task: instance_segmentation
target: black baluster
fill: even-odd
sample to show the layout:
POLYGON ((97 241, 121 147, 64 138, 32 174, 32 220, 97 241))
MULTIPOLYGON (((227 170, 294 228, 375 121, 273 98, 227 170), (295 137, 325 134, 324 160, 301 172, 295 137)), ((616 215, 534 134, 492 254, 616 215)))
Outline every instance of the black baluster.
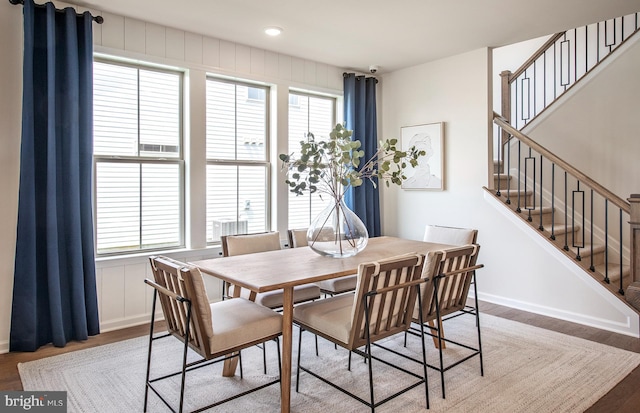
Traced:
POLYGON ((503 128, 497 125, 498 129, 498 134, 497 132, 498 140, 498 146, 497 150, 498 154, 498 173, 497 171, 498 178, 498 182, 497 187, 496 196, 501 197, 500 185, 501 187, 501 167, 504 161, 502 155, 503 153, 502 148, 503 144, 502 140, 503 128))
POLYGON ((584 211, 584 191, 580 191, 580 181, 577 181, 577 190, 572 191, 572 246, 577 249, 576 258, 579 261, 581 261, 580 249, 584 247, 584 211), (576 226, 575 222, 576 218, 576 197, 577 195, 581 197, 582 213, 582 238, 581 243, 576 242, 576 226))
POLYGON ((588 60, 588 49, 589 51, 588 44, 589 44, 588 39, 588 25, 585 25, 585 76, 589 69, 588 60))
POLYGON ((527 221, 532 222, 532 217, 531 212, 535 207, 535 199, 536 177, 536 170, 535 159, 532 155, 532 150, 529 146, 529 156, 525 157, 525 185, 524 189, 525 199, 525 208, 528 212, 527 221), (532 193, 531 197, 532 201, 532 205, 527 204, 529 196, 528 193, 529 164, 531 164, 532 174, 531 173, 533 183, 532 186, 532 193))
MULTIPOLYGON (((507 170, 506 168, 507 173, 505 177, 509 174, 510 168, 510 159, 511 147, 510 143, 511 139, 510 138, 509 140, 509 144, 507 146, 507 170)), ((506 203, 510 205, 511 203, 511 198, 510 185, 508 179, 507 181, 507 199, 506 203)), ((513 136, 509 135, 510 137, 511 138, 513 136)))
POLYGON ((594 192, 592 188, 589 195, 591 195, 590 202, 590 248, 591 254, 590 261, 590 265, 589 269, 593 272, 595 271, 594 262, 594 233, 593 229, 594 221, 594 210, 593 212, 594 204, 593 200, 594 198, 594 192))
POLYGON ((622 295, 624 295, 623 282, 623 224, 623 212, 621 208, 619 210, 619 232, 620 236, 619 243, 619 290, 618 292, 622 295))
POLYGON ((567 191, 568 187, 567 178, 567 173, 565 170, 564 175, 564 201, 565 209, 564 213, 565 231, 565 243, 563 248, 565 251, 569 251, 568 242, 568 196, 567 191))
POLYGON ((534 118, 537 114, 536 97, 536 86, 535 88, 537 76, 536 75, 536 62, 534 62, 533 65, 533 104, 534 108, 533 109, 533 114, 534 118))
POLYGON ((539 229, 540 231, 544 231, 543 220, 543 189, 542 191, 543 185, 543 157, 544 156, 540 155, 540 186, 539 184, 540 192, 540 202, 539 200, 540 216, 539 229))
POLYGON ((516 210, 519 214, 521 211, 521 180, 522 182, 521 175, 521 142, 522 141, 518 140, 518 186, 517 199, 518 197, 517 204, 517 208, 516 210))
POLYGON ((550 238, 555 241, 556 237, 555 236, 555 165, 553 162, 552 167, 552 183, 551 206, 551 234, 550 238))
POLYGON ((573 30, 573 81, 574 83, 578 81, 578 29, 576 28, 574 29, 573 30))
POLYGON ((609 253, 608 242, 609 238, 608 233, 608 199, 605 199, 605 252, 604 250, 605 258, 605 276, 604 281, 608 284, 610 283, 609 274, 608 276, 609 268, 609 256, 608 251, 609 253))

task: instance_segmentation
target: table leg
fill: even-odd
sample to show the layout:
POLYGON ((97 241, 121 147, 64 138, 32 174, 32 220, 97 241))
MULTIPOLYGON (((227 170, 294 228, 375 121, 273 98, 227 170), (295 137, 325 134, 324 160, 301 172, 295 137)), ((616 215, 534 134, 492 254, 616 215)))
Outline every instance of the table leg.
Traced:
MULTIPOLYGON (((440 319, 438 322, 438 326, 440 333, 441 337, 444 338, 444 334, 442 321, 440 319)), ((434 336, 435 337, 432 337, 434 343, 434 347, 437 348, 439 347, 439 343, 438 338, 434 336)), ((428 325, 432 327, 435 327, 435 322, 434 320, 430 320, 429 322, 428 320, 428 325)), ((442 343, 442 349, 446 349, 446 344, 443 340, 442 343)))
POLYGON ((282 334, 283 338, 281 376, 281 413, 289 413, 290 409, 291 382, 292 366, 292 337, 293 315, 293 287, 284 288, 283 307, 283 317, 282 334))
MULTIPOLYGON (((235 374, 237 368, 238 362, 238 357, 232 357, 234 358, 224 360, 223 365, 222 377, 233 377, 235 374)), ((233 353, 229 355, 238 355, 238 351, 233 353)))

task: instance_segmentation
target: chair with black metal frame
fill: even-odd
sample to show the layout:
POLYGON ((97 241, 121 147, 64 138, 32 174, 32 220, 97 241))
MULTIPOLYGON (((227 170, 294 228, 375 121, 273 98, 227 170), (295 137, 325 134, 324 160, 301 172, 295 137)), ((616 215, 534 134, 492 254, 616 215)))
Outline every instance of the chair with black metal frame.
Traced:
MULTIPOLYGON (((181 375, 180 393, 177 412, 182 412, 184 407, 185 383, 186 373, 211 364, 229 360, 233 362, 240 361, 240 378, 244 377, 240 350, 275 339, 278 350, 278 361, 280 366, 280 353, 278 339, 282 332, 282 319, 281 315, 246 299, 238 298, 209 304, 202 275, 198 269, 181 262, 163 256, 151 256, 150 261, 154 280, 145 279, 145 283, 154 288, 147 362, 144 408, 147 412, 149 390, 153 391, 168 408, 175 412, 176 410, 166 398, 162 396, 154 383, 174 376, 181 375), (150 379, 153 341, 172 336, 184 343, 182 354, 182 367, 180 371, 150 379), (155 309, 159 297, 168 333, 154 336, 155 309), (187 354, 189 348, 199 355, 200 359, 187 363, 187 354)), ((195 411, 202 411, 280 382, 280 374, 276 379, 198 409, 195 411)), ((234 375, 229 369, 223 370, 223 375, 234 375)))
MULTIPOLYGON (((423 364, 423 375, 417 374, 372 354, 372 346, 381 347, 375 342, 407 330, 411 324, 411 319, 416 300, 421 301, 420 286, 426 282, 421 278, 425 257, 420 254, 409 254, 375 262, 360 264, 358 271, 358 282, 355 294, 344 294, 310 303, 303 304, 294 308, 294 320, 300 327, 298 350, 296 389, 298 392, 301 370, 306 372, 366 405, 374 412, 376 407, 424 383, 427 409, 429 404, 426 363, 423 364), (302 335, 304 331, 310 331, 348 350, 364 357, 368 365, 369 388, 370 392, 368 401, 335 384, 309 369, 301 365, 301 357, 302 335), (409 385, 380 401, 376 402, 373 378, 373 360, 378 361, 420 380, 409 385)), ((421 356, 425 357, 425 347, 423 343, 421 356)))
MULTIPOLYGON (((409 333, 420 337, 424 346, 425 335, 430 336, 438 342, 439 360, 439 366, 426 365, 440 372, 442 391, 442 397, 445 398, 445 386, 444 373, 450 369, 475 356, 479 356, 481 377, 484 375, 483 365, 481 335, 475 275, 476 270, 483 268, 483 264, 476 264, 480 246, 473 244, 436 252, 432 259, 436 260, 436 267, 435 274, 422 290, 422 306, 416 305, 413 314, 413 322, 422 326, 409 328, 409 333), (477 330, 477 346, 453 340, 442 335, 442 322, 466 314, 474 316, 477 330), (471 351, 470 353, 459 359, 444 366, 443 354, 445 341, 471 351), (475 307, 466 306, 467 297, 472 281, 474 286, 475 307), (434 326, 428 323, 435 320, 434 326), (426 326, 430 332, 424 331, 426 326)), ((430 265, 428 257, 426 266, 430 265)), ((427 274, 422 277, 427 279, 427 274)), ((421 361, 414 359, 417 363, 421 361)))
MULTIPOLYGON (((277 231, 251 234, 227 235, 221 237, 222 251, 224 257, 277 250, 281 249, 280 245, 280 233, 277 231)), ((273 310, 282 309, 284 298, 284 294, 283 290, 279 290, 260 293, 255 293, 245 289, 240 289, 239 296, 248 299, 273 310)), ((321 297, 320 290, 318 286, 314 284, 308 284, 294 287, 293 298, 295 304, 316 300, 321 297)), ((235 289, 238 286, 227 285, 227 296, 231 296, 238 295, 235 289)), ((267 371, 266 350, 263 354, 264 373, 267 371)))
MULTIPOLYGON (((354 291, 357 283, 357 274, 348 275, 332 279, 320 281, 315 283, 319 288, 321 292, 326 296, 332 296, 348 292, 354 291)), ((308 246, 307 236, 306 238, 307 229, 294 229, 288 230, 289 246, 292 248, 308 246)))
MULTIPOLYGON (((477 243, 478 229, 457 227, 436 225, 426 224, 423 241, 458 246, 468 245, 477 243)), ((434 338, 434 346, 439 346, 438 342, 434 338)), ((441 335, 445 336, 441 326, 440 325, 441 335)), ((446 348, 445 341, 440 344, 446 348)), ((467 307, 471 308, 468 304, 467 307)))

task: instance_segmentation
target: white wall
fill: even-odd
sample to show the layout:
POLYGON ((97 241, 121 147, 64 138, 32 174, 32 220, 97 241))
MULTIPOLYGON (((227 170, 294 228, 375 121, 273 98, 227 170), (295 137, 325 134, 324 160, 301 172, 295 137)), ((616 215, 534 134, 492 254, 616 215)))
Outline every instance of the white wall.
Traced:
POLYGON ((383 208, 383 230, 385 234, 421 240, 425 224, 432 224, 479 228, 480 260, 485 266, 478 274, 479 297, 485 300, 552 316, 629 334, 638 334, 638 320, 626 306, 599 286, 594 286, 590 276, 575 270, 560 256, 547 248, 538 234, 503 215, 506 208, 494 204, 481 188, 488 183, 487 161, 492 156, 488 152, 490 114, 492 110, 492 84, 491 52, 485 48, 446 59, 397 71, 383 76, 382 83, 382 137, 400 136, 400 127, 441 121, 445 123, 444 166, 444 191, 411 191, 394 188, 385 190, 383 208))
MULTIPOLYGON (((288 150, 288 90, 292 88, 342 96, 342 69, 333 66, 264 50, 111 14, 90 10, 96 15, 101 14, 105 20, 103 25, 93 24, 95 52, 103 54, 180 68, 185 70, 189 85, 186 105, 187 179, 186 187, 189 192, 187 210, 187 239, 188 249, 168 254, 176 258, 189 261, 218 256, 219 248, 207 248, 205 238, 205 201, 204 197, 205 179, 204 139, 205 133, 205 80, 208 73, 264 83, 272 87, 271 159, 288 150)), ((19 174, 19 153, 21 118, 22 50, 22 7, 0 2, 0 103, 3 149, 0 153, 0 187, 3 195, 0 204, 0 214, 5 218, 1 221, 0 254, 0 353, 7 351, 9 338, 19 174)), ((148 253, 117 259, 99 259, 97 263, 97 279, 100 319, 102 331, 143 323, 149 321, 151 292, 142 281, 149 274, 148 253)), ((271 200, 273 213, 272 228, 286 232, 286 209, 274 207, 287 204, 288 192, 278 165, 274 164, 272 171, 272 187, 276 190, 271 200)), ((210 280, 207 285, 210 299, 218 299, 220 283, 216 280, 210 280)), ((64 7, 64 3, 57 2, 57 7, 64 7)))

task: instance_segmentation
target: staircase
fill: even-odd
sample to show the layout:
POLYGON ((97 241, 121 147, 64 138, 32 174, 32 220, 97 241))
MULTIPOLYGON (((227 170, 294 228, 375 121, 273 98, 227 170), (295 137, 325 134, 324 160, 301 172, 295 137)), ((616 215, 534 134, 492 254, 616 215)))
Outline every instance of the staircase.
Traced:
MULTIPOLYGON (((629 202, 619 197, 526 135, 522 130, 536 120, 542 112, 553 110, 553 104, 567 91, 584 78, 623 43, 639 32, 639 15, 630 15, 553 35, 517 72, 502 72, 502 115, 494 114, 495 137, 492 152, 496 158, 490 170, 493 179, 487 191, 535 231, 613 294, 640 313, 640 300, 635 296, 627 302, 624 292, 629 291, 636 295, 638 283, 629 288, 633 281, 640 281, 640 221, 636 216, 640 214, 640 202, 629 202), (632 213, 632 205, 639 210, 632 213)), ((629 201, 637 200, 632 196, 629 201)))
POLYGON ((524 190, 524 184, 518 181, 516 174, 505 174, 503 162, 494 161, 494 186, 489 192, 526 223, 537 233, 574 261, 583 270, 599 282, 612 293, 620 296, 624 296, 626 288, 632 283, 629 256, 622 256, 622 272, 619 260, 619 250, 612 251, 606 243, 599 240, 592 241, 589 232, 589 228, 584 228, 584 224, 572 222, 569 209, 565 212, 564 207, 551 206, 549 201, 543 199, 543 206, 534 201, 534 196, 540 190, 524 190))

